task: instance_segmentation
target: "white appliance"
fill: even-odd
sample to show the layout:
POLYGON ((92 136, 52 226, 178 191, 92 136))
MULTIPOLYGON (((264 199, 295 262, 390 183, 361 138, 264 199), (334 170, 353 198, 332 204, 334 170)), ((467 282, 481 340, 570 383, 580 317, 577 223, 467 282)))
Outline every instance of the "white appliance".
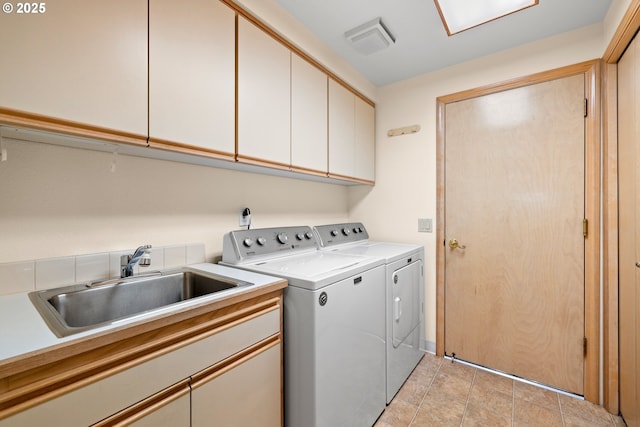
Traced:
POLYGON ((223 264, 287 279, 289 285, 284 291, 284 400, 285 426, 292 427, 372 426, 385 407, 385 269, 383 259, 354 254, 321 252, 316 237, 309 226, 240 230, 227 233, 223 241, 223 264))
POLYGON ((323 250, 329 254, 356 255, 383 259, 385 266, 386 304, 386 402, 390 403, 424 354, 420 347, 421 340, 424 335, 424 248, 420 245, 368 241, 368 233, 362 223, 344 223, 318 226, 313 227, 323 250))

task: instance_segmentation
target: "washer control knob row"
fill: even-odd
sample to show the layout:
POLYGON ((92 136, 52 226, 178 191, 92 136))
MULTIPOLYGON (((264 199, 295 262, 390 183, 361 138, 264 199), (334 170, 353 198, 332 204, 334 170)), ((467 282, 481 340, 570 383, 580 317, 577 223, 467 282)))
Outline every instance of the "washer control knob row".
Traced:
MULTIPOLYGON (((243 245, 248 248, 249 248, 254 244, 254 240, 248 237, 243 240, 243 245)), ((265 238, 261 236, 257 238, 255 242, 260 246, 264 246, 267 242, 265 238)), ((286 235, 285 237, 285 242, 286 240, 286 235)))
POLYGON ((356 233, 360 233, 364 231, 362 228, 363 227, 354 227, 353 231, 356 233))
POLYGON ((282 244, 283 244, 287 243, 288 239, 287 235, 284 233, 279 233, 277 236, 277 240, 282 244))

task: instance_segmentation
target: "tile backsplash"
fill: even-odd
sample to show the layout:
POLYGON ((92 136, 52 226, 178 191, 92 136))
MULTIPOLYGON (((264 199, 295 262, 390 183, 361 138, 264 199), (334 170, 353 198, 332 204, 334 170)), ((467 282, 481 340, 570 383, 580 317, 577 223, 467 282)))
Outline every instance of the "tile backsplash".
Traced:
MULTIPOLYGON (((129 250, 79 255, 66 257, 52 258, 6 263, 0 263, 0 295, 4 295, 56 287, 73 284, 120 277, 120 256, 133 253, 135 248, 129 250)), ((134 266, 134 274, 162 270, 179 268, 186 265, 205 262, 205 249, 204 244, 186 244, 161 247, 153 247, 151 251, 151 265, 147 267, 134 266)))

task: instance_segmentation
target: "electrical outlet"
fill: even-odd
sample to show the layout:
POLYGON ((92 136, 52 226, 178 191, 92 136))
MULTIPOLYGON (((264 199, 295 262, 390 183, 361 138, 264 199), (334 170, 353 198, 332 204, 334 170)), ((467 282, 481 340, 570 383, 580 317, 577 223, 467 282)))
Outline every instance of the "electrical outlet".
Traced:
POLYGON ((244 208, 240 210, 239 219, 239 226, 249 226, 251 223, 251 214, 249 208, 244 208))
POLYGON ((418 232, 424 232, 431 233, 433 230, 432 219, 430 218, 418 218, 418 232))

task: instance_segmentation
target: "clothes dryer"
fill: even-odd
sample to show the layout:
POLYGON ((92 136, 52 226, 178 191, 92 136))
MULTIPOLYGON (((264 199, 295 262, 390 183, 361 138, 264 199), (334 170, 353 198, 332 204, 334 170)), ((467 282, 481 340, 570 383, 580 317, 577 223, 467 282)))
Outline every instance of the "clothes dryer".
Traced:
POLYGON ((292 427, 372 426, 385 407, 385 267, 382 259, 353 254, 320 251, 316 236, 310 227, 285 227, 231 231, 224 236, 222 263, 234 267, 263 273, 287 279, 289 285, 284 291, 284 323, 283 327, 284 367, 284 400, 285 426, 292 427))
POLYGON ((369 236, 363 223, 344 223, 316 226, 314 229, 322 250, 328 253, 383 258, 385 266, 385 308, 386 328, 385 341, 386 403, 390 403, 424 354, 420 345, 424 332, 424 248, 420 245, 369 241, 369 236))

